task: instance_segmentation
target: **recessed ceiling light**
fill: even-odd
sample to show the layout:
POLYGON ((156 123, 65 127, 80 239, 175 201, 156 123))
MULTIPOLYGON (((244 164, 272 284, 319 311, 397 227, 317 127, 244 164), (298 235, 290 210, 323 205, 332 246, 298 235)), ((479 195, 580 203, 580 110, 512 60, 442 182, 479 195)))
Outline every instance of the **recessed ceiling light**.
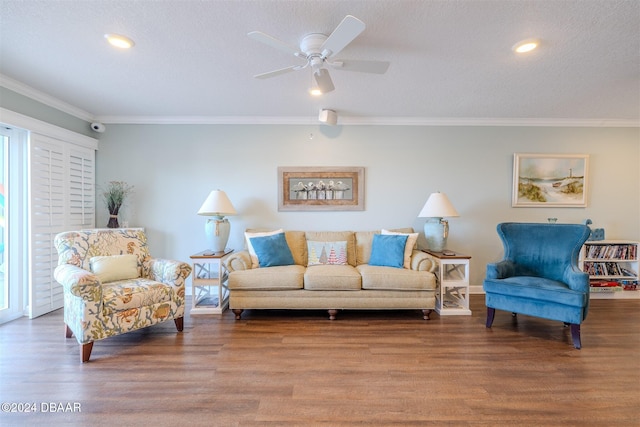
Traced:
POLYGON ((531 51, 537 48, 539 44, 539 40, 533 39, 526 39, 515 44, 511 49, 517 53, 526 53, 531 51))
POLYGON ((105 34, 104 38, 105 37, 110 44, 118 48, 124 49, 128 49, 135 45, 134 41, 127 37, 122 35, 114 34, 105 34))
POLYGON ((323 94, 320 88, 316 86, 312 86, 309 90, 309 93, 313 96, 319 96, 323 94))

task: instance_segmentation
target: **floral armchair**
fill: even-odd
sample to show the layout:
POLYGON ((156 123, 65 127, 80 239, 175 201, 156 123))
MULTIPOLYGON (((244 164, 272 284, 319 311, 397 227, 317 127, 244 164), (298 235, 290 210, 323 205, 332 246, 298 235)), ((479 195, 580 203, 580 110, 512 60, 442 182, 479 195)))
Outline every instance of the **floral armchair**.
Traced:
POLYGON ((74 335, 81 346, 81 359, 83 363, 89 361, 94 341, 121 334, 173 319, 178 331, 182 331, 185 306, 185 282, 192 271, 188 263, 150 258, 145 232, 140 229, 113 229, 109 230, 88 230, 59 233, 54 240, 59 257, 58 265, 55 270, 54 279, 64 287, 64 317, 67 339, 74 335))

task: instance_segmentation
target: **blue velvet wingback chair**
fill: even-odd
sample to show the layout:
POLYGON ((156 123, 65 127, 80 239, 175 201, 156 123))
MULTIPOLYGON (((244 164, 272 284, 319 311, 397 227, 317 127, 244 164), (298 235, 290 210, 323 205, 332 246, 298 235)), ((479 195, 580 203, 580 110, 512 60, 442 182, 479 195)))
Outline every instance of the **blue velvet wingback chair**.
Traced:
POLYGON ((578 269, 578 255, 582 246, 589 236, 590 230, 586 225, 574 224, 519 223, 502 223, 496 227, 504 247, 504 257, 501 261, 487 265, 487 272, 483 285, 486 295, 487 316, 486 327, 491 328, 496 309, 512 312, 514 316, 519 313, 563 322, 570 327, 573 343, 578 350, 581 346, 580 335, 580 325, 587 315, 589 303, 589 276, 578 269))

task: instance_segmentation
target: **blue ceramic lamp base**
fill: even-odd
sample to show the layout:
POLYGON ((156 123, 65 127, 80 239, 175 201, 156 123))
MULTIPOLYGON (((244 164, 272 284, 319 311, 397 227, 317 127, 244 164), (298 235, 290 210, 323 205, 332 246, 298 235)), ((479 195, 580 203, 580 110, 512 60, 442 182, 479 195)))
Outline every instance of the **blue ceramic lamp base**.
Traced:
POLYGON ((428 249, 433 251, 442 252, 446 247, 448 232, 448 225, 447 221, 440 218, 431 218, 424 224, 424 232, 428 249))

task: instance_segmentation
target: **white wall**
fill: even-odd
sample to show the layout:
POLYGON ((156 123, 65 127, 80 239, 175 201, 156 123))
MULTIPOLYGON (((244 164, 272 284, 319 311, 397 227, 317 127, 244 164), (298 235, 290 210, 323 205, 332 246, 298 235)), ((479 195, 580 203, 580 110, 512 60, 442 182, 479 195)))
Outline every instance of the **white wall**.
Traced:
MULTIPOLYGON (((606 228, 606 238, 640 239, 640 129, 634 128, 455 127, 385 126, 247 125, 111 125, 101 137, 97 160, 97 182, 100 186, 111 180, 123 180, 135 186, 135 192, 121 218, 132 226, 142 226, 147 229, 152 255, 189 261, 189 255, 205 249, 204 218, 195 214, 210 191, 217 188, 225 190, 240 214, 230 218, 232 228, 229 246, 237 250, 243 248, 242 233, 246 227, 277 227, 306 230, 368 230, 409 226, 421 231, 424 223, 417 215, 430 193, 438 190, 446 193, 461 215, 450 220, 449 248, 471 255, 471 285, 481 286, 486 263, 500 259, 502 247, 495 231, 496 224, 503 221, 543 222, 548 217, 557 217, 560 222, 580 222, 590 217, 596 226, 606 228), (590 153, 588 208, 511 208, 513 155, 519 153, 590 153), (277 166, 365 166, 365 211, 345 212, 277 212, 277 166)), ((97 226, 107 225, 107 211, 99 199, 97 226)))

